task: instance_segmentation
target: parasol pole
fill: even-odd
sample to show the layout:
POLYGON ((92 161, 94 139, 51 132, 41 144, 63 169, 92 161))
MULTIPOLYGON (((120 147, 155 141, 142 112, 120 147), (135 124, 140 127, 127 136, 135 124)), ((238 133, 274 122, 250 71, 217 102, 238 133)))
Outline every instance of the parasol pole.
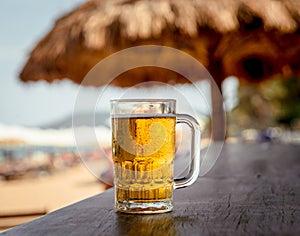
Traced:
POLYGON ((221 90, 222 82, 223 78, 221 70, 221 63, 218 61, 214 62, 216 63, 211 64, 210 69, 211 70, 209 70, 215 81, 217 86, 215 86, 212 81, 211 83, 211 87, 212 109, 212 116, 211 120, 212 130, 212 137, 213 141, 223 141, 225 137, 225 114, 223 104, 223 97, 220 98, 220 91, 222 95, 222 88, 221 90))

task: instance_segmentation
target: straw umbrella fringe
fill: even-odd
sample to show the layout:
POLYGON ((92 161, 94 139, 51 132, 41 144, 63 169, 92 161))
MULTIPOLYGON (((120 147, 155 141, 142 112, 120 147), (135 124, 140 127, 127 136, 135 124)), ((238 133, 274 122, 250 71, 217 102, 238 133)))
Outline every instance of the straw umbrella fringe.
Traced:
MULTIPOLYGON (((276 74, 300 73, 300 36, 299 32, 300 18, 300 0, 263 0, 257 1, 245 0, 104 0, 90 0, 59 19, 55 24, 52 30, 38 43, 31 53, 27 62, 20 74, 21 80, 26 81, 46 80, 50 82, 54 80, 68 78, 77 83, 81 83, 87 72, 103 58, 119 50, 133 46, 149 44, 155 44, 173 47, 186 52, 197 59, 207 68, 214 78, 220 89, 222 81, 228 76, 234 75, 245 81, 258 81, 276 74)), ((171 72, 155 73, 144 69, 139 69, 113 80, 113 84, 119 86, 128 86, 153 78, 159 81, 169 83, 171 78, 172 83, 181 83, 187 81, 171 72)), ((222 140, 224 136, 224 122, 222 102, 218 100, 218 90, 212 87, 212 108, 213 135, 214 140, 222 140)))
POLYGON ((299 65, 294 66, 300 50, 295 41, 299 42, 299 35, 294 33, 299 29, 300 21, 300 0, 262 0, 258 1, 242 0, 226 0, 222 1, 214 0, 209 1, 203 0, 184 1, 180 0, 142 0, 138 1, 130 0, 90 0, 56 21, 53 28, 36 46, 31 53, 27 62, 20 75, 21 80, 26 81, 44 80, 49 81, 68 78, 79 84, 88 71, 105 56, 127 47, 145 44, 158 44, 174 47, 185 51, 195 57, 211 71, 218 81, 229 75, 236 75, 250 80, 256 77, 263 78, 273 73, 281 73, 281 66, 286 68, 287 60, 293 61, 294 69, 299 69, 299 65), (251 64, 260 63, 262 72, 251 74, 251 64), (283 55, 281 50, 293 46, 293 50, 289 50, 289 55, 283 55), (249 61, 250 68, 247 68, 247 59, 258 59, 249 61), (283 46, 282 40, 286 42, 283 46))

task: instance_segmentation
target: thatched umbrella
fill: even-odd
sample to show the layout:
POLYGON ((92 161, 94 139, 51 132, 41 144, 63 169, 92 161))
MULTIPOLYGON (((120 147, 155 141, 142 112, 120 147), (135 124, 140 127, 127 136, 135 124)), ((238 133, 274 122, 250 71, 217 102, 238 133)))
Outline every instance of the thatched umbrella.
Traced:
MULTIPOLYGON (((156 44, 174 47, 184 51, 198 59, 211 73, 220 87, 222 80, 228 76, 235 75, 246 81, 258 81, 278 73, 300 72, 300 36, 299 32, 300 18, 300 0, 262 0, 258 1, 244 0, 191 0, 187 1, 179 0, 90 0, 58 20, 51 31, 36 45, 20 75, 22 81, 32 81, 43 80, 50 81, 67 78, 77 83, 81 82, 88 71, 103 58, 119 50, 132 46, 148 44, 156 44)), ((179 76, 175 76, 170 72, 165 72, 157 79, 167 82, 165 78, 172 77, 172 81, 179 82, 185 81, 179 76)), ((144 69, 129 73, 130 77, 143 78, 143 73, 150 73, 144 69)), ((112 82, 117 85, 127 86, 128 79, 120 78, 112 82)), ((215 112, 222 108, 216 103, 215 112)), ((215 126, 221 123, 217 120, 215 126)), ((140 81, 134 79, 134 83, 140 81)), ((220 136, 216 132, 215 137, 220 136)))

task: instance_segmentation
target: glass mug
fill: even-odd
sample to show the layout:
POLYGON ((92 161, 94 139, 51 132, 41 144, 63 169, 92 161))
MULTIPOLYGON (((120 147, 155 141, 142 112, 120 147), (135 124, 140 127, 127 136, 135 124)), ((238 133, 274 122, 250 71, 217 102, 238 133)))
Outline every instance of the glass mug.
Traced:
POLYGON ((112 138, 112 153, 114 165, 115 207, 116 211, 137 214, 147 214, 160 213, 172 211, 173 207, 173 203, 172 198, 174 189, 186 187, 195 182, 199 174, 200 162, 200 129, 197 121, 192 117, 188 115, 175 113, 176 104, 176 100, 170 99, 121 99, 119 100, 111 100, 112 138), (185 123, 190 127, 192 132, 191 149, 191 162, 188 175, 182 179, 174 180, 174 163, 175 151, 176 123, 185 123))

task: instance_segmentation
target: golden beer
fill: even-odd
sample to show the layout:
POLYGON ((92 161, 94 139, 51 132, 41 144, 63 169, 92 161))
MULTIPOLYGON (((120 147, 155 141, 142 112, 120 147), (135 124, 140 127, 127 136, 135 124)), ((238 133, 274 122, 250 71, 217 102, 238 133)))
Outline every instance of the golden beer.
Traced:
POLYGON ((115 179, 116 203, 139 203, 172 201, 172 195, 174 183, 173 174, 173 165, 175 153, 175 132, 176 118, 174 114, 134 114, 130 115, 116 115, 112 117, 112 144, 113 158, 115 170, 115 179))
POLYGON ((112 135, 112 150, 114 166, 115 204, 116 211, 135 214, 151 214, 169 212, 173 210, 173 190, 189 186, 196 181, 199 173, 200 161, 200 128, 198 122, 192 117, 186 114, 176 114, 176 100, 172 99, 117 99, 111 101, 112 135), (174 171, 175 139, 176 135, 175 126, 179 123, 186 124, 192 131, 190 167, 189 171, 185 177, 174 180, 174 171))

